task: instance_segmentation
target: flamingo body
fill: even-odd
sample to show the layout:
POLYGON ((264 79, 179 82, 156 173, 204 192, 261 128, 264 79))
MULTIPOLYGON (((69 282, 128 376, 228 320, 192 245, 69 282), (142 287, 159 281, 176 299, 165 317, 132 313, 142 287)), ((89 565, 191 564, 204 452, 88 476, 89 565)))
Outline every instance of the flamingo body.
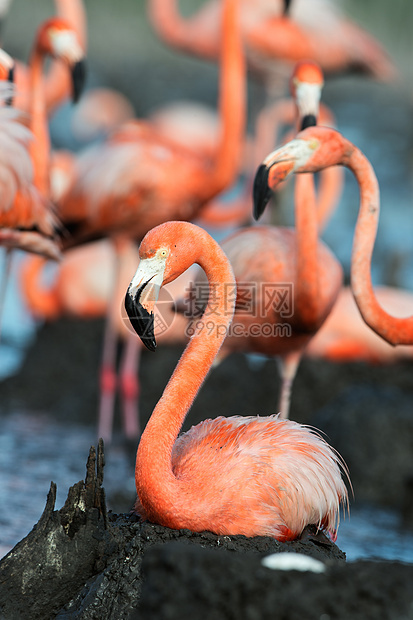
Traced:
POLYGON ((296 539, 307 524, 311 523, 329 531, 335 541, 339 500, 337 487, 344 499, 346 493, 335 458, 327 444, 307 428, 292 421, 279 419, 277 414, 266 417, 220 417, 203 421, 178 437, 172 450, 172 470, 176 479, 188 481, 187 494, 197 498, 197 512, 189 519, 180 512, 180 507, 171 505, 171 512, 161 518, 156 504, 148 510, 137 500, 134 510, 143 518, 176 529, 186 528, 195 531, 209 530, 221 535, 270 536, 282 541, 296 539))
POLYGON ((282 355, 295 350, 301 350, 309 341, 328 315, 338 295, 342 280, 342 268, 332 253, 325 244, 319 241, 316 249, 319 268, 318 272, 320 296, 317 300, 319 311, 315 325, 310 326, 300 319, 300 308, 294 293, 299 285, 297 281, 297 264, 298 242, 296 230, 287 228, 260 226, 237 231, 221 244, 232 265, 238 285, 237 303, 232 328, 223 346, 223 353, 231 351, 246 351, 260 353, 267 355, 282 355), (273 329, 272 336, 262 330, 258 336, 252 325, 271 325, 273 329))

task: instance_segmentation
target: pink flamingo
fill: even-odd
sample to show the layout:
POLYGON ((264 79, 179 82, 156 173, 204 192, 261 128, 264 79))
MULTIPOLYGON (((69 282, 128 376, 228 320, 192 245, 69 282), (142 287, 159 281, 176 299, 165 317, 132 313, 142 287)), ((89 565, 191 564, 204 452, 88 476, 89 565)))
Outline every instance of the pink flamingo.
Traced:
MULTIPOLYGON (((48 117, 61 104, 71 96, 72 87, 67 70, 58 60, 52 58, 51 65, 43 77, 44 101, 45 109, 48 117)), ((86 52, 86 28, 86 14, 82 0, 55 0, 57 16, 67 21, 73 30, 78 44, 81 48, 83 57, 86 52)), ((16 85, 16 93, 14 103, 15 107, 23 111, 30 111, 31 102, 31 69, 22 62, 15 60, 14 81, 16 85)), ((82 71, 82 67, 78 66, 77 72, 82 71)))
POLYGON ((368 160, 357 147, 333 129, 321 127, 310 127, 297 135, 295 139, 268 155, 258 170, 254 185, 255 212, 258 216, 265 207, 268 197, 268 187, 274 188, 292 172, 315 172, 332 165, 342 165, 348 167, 355 176, 360 188, 360 206, 354 235, 351 265, 351 286, 354 297, 362 317, 369 327, 392 345, 413 343, 413 316, 402 318, 392 316, 382 308, 375 294, 371 279, 371 262, 377 230, 380 206, 379 187, 373 168, 368 160))
MULTIPOLYGON (((224 343, 218 357, 219 361, 232 352, 248 352, 277 357, 280 365, 281 386, 278 410, 285 419, 289 414, 292 386, 301 358, 308 343, 320 328, 334 305, 342 284, 342 268, 328 248, 318 240, 318 229, 328 210, 321 215, 317 208, 313 177, 309 174, 297 176, 295 190, 295 210, 296 230, 279 227, 256 227, 239 230, 221 243, 232 265, 238 285, 237 303, 232 328, 224 343)), ((296 100, 297 123, 315 122, 322 85, 322 75, 319 68, 309 61, 298 64, 292 76, 293 90, 296 100)), ((193 297, 198 307, 202 307, 202 273, 193 297)))
POLYGON ((271 536, 281 540, 291 540, 300 535, 306 525, 314 524, 336 538, 340 504, 347 504, 347 491, 340 472, 341 459, 316 432, 289 420, 282 420, 276 415, 265 417, 221 417, 206 420, 178 437, 179 431, 191 405, 209 370, 230 326, 236 297, 227 293, 237 287, 231 266, 222 249, 203 229, 186 222, 168 222, 151 230, 141 242, 139 267, 127 291, 125 305, 132 324, 148 348, 154 351, 156 344, 153 333, 153 310, 161 285, 169 283, 196 262, 204 269, 211 287, 211 293, 205 313, 206 321, 211 317, 211 329, 199 325, 186 348, 142 435, 137 451, 135 477, 138 496, 134 510, 143 518, 174 529, 186 528, 195 531, 208 530, 220 535, 271 536))
MULTIPOLYGON (((30 75, 30 112, 29 127, 33 138, 28 144, 28 154, 30 161, 23 157, 20 149, 20 160, 16 156, 9 158, 14 168, 10 177, 10 164, 8 169, 9 179, 8 193, 2 198, 6 201, 0 205, 0 244, 7 248, 6 268, 3 283, 4 292, 11 265, 11 249, 18 248, 41 254, 50 258, 57 259, 60 255, 60 249, 57 237, 57 219, 52 211, 50 203, 49 170, 50 144, 44 99, 42 76, 44 60, 48 55, 64 64, 66 72, 69 67, 72 71, 74 99, 79 95, 82 85, 83 71, 78 69, 83 66, 84 58, 74 30, 66 20, 56 17, 43 22, 37 32, 29 63, 30 75), (22 181, 34 171, 29 185, 22 186, 22 181)), ((17 133, 16 127, 13 132, 19 141, 24 140, 24 129, 21 125, 17 133)), ((6 149, 12 155, 11 145, 6 149)), ((12 131, 6 130, 8 136, 12 131)))
MULTIPOLYGON (((283 0, 239 0, 243 42, 245 46, 248 69, 265 82, 268 91, 276 89, 279 94, 280 80, 284 83, 291 73, 292 64, 303 59, 312 59, 320 65, 325 73, 342 72, 357 69, 382 80, 394 78, 396 71, 387 54, 375 39, 349 19, 341 15, 336 5, 326 0, 294 0, 288 8, 283 0)), ((164 42, 177 49, 211 60, 217 60, 220 47, 220 38, 218 28, 223 3, 219 0, 209 0, 192 16, 184 18, 178 13, 177 0, 148 0, 149 17, 157 33, 164 42)))

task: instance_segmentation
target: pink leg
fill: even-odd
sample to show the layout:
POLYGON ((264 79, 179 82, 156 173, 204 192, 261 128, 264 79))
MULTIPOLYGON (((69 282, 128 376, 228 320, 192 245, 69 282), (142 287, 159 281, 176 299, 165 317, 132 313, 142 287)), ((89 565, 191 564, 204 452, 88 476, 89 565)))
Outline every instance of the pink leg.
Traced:
POLYGON ((100 373, 100 399, 98 425, 98 437, 102 437, 106 443, 110 443, 112 439, 113 422, 115 401, 117 382, 116 357, 117 347, 117 333, 115 329, 115 317, 119 310, 117 297, 116 293, 120 275, 121 261, 120 253, 122 247, 114 241, 113 245, 115 250, 115 261, 114 280, 112 284, 112 292, 108 306, 105 328, 104 337, 102 359, 100 373))
POLYGON ((138 374, 141 350, 141 346, 139 341, 134 334, 126 339, 120 374, 120 386, 122 398, 123 425, 125 436, 129 439, 135 440, 140 437, 141 432, 139 418, 139 381, 138 374))
POLYGON ((117 382, 116 365, 116 354, 117 336, 114 331, 112 326, 110 317, 107 315, 104 338, 102 362, 100 372, 100 398, 98 428, 98 437, 102 437, 105 443, 110 443, 112 439, 112 434, 115 398, 117 382))
POLYGON ((2 320, 3 314, 6 295, 7 284, 10 276, 12 261, 13 250, 7 247, 5 257, 5 264, 0 289, 0 340, 1 342, 2 326, 2 320))
POLYGON ((279 362, 281 378, 281 389, 278 406, 278 410, 280 413, 280 419, 287 419, 289 416, 289 412, 291 397, 292 385, 303 353, 295 351, 278 358, 279 362))

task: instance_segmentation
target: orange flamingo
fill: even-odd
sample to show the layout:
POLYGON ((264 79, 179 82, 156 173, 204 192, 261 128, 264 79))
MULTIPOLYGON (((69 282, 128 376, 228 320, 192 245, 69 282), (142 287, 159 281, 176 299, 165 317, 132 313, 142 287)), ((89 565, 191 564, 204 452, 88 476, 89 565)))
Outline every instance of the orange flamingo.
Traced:
POLYGON ((46 21, 38 30, 30 61, 31 87, 31 95, 29 128, 34 138, 29 145, 29 152, 33 169, 33 188, 23 192, 17 192, 13 197, 13 203, 6 204, 2 209, 0 221, 1 233, 1 243, 9 247, 18 247, 54 258, 59 254, 55 239, 55 218, 51 212, 48 202, 49 196, 49 162, 50 144, 44 106, 42 83, 42 69, 45 56, 49 55, 61 61, 73 69, 75 96, 77 96, 81 86, 77 69, 83 63, 83 56, 79 44, 71 37, 74 33, 68 22, 59 18, 53 18, 46 21))
MULTIPOLYGON (((295 194, 295 211, 296 229, 268 227, 254 227, 237 231, 221 244, 233 267, 238 286, 237 302, 232 329, 220 351, 219 360, 233 352, 251 352, 277 357, 280 363, 281 387, 278 408, 283 418, 288 418, 292 386, 300 360, 308 343, 321 326, 330 312, 338 296, 342 283, 342 270, 337 260, 325 245, 318 241, 318 230, 320 214, 317 209, 313 175, 301 175, 296 179, 295 194)), ((311 62, 298 64, 293 74, 293 92, 297 101, 297 123, 307 123, 309 118, 316 120, 321 87, 320 69, 311 62)), ((202 309, 202 274, 192 299, 202 309)), ((189 314, 194 312, 193 304, 189 314)))
POLYGON ((281 420, 275 415, 267 417, 222 417, 206 420, 178 437, 179 431, 191 405, 229 329, 234 309, 235 297, 227 294, 237 286, 231 266, 222 249, 204 230, 188 222, 168 222, 150 231, 141 242, 139 267, 127 291, 125 305, 132 324, 148 348, 154 350, 156 344, 153 333, 153 309, 161 285, 169 283, 196 262, 204 269, 211 287, 211 293, 205 315, 207 321, 212 317, 211 329, 206 329, 206 323, 199 325, 184 352, 142 435, 137 451, 135 476, 138 498, 134 510, 143 518, 174 529, 186 528, 195 531, 208 530, 220 535, 271 536, 281 540, 290 540, 299 536, 307 524, 314 524, 336 538, 340 506, 347 503, 347 492, 340 470, 341 459, 317 433, 290 420, 281 420))
MULTIPOLYGON (((280 80, 291 73, 292 64, 303 59, 312 59, 319 63, 325 73, 344 72, 355 68, 380 79, 392 79, 396 72, 394 66, 381 46, 372 36, 340 14, 336 5, 325 0, 294 1, 289 12, 291 17, 285 15, 285 2, 272 0, 240 0, 240 9, 243 39, 245 45, 248 68, 256 75, 260 76, 270 90, 276 88, 279 92, 280 80)), ((198 56, 212 60, 217 60, 220 46, 220 39, 217 27, 222 9, 222 1, 210 0, 194 15, 189 18, 182 18, 177 9, 177 1, 148 0, 149 17, 158 35, 170 46, 198 56)))
MULTIPOLYGON (((75 37, 75 33, 68 22, 60 18, 52 18, 43 23, 38 30, 29 63, 31 82, 30 113, 29 126, 33 139, 28 147, 30 161, 28 166, 23 157, 18 163, 15 158, 14 166, 19 165, 23 168, 23 173, 12 169, 12 175, 17 177, 20 187, 16 183, 13 176, 13 183, 9 184, 9 194, 5 196, 6 202, 0 207, 0 244, 7 248, 6 268, 3 283, 4 292, 10 269, 10 250, 16 247, 55 259, 59 258, 60 252, 57 237, 57 221, 50 207, 49 168, 50 143, 44 101, 42 78, 43 63, 47 55, 59 60, 72 69, 74 97, 78 96, 82 85, 80 79, 83 73, 78 69, 83 64, 83 53, 75 37), (33 181, 22 187, 21 176, 30 174, 33 166, 33 181)), ((18 135, 23 135, 24 128, 20 126, 18 135)))
POLYGON ((354 297, 360 312, 367 325, 392 345, 413 343, 413 316, 402 318, 394 317, 382 308, 374 292, 371 279, 371 263, 378 223, 380 202, 378 182, 371 164, 358 148, 333 129, 321 127, 310 127, 297 135, 295 139, 268 155, 258 170, 254 184, 255 211, 258 216, 265 207, 268 197, 268 187, 274 188, 291 173, 314 172, 331 165, 342 165, 348 167, 355 176, 360 188, 360 206, 354 235, 351 265, 351 286, 354 297))
MULTIPOLYGON (((113 245, 109 240, 105 239, 66 251, 55 272, 52 285, 43 285, 42 278, 45 268, 45 260, 37 256, 29 256, 20 264, 20 283, 23 296, 30 311, 36 318, 52 321, 62 316, 68 316, 88 319, 106 316, 110 307, 117 309, 109 315, 112 327, 121 339, 123 347, 118 376, 114 373, 110 379, 113 384, 113 398, 118 384, 122 403, 122 427, 125 438, 136 440, 140 433, 138 398, 140 393, 138 373, 139 362, 142 345, 130 328, 128 320, 120 311, 125 289, 130 281, 130 274, 138 261, 138 250, 133 242, 124 243, 119 256, 119 281, 115 294, 116 304, 109 303, 113 294, 112 283, 115 273, 116 258, 113 245)), ((187 339, 185 332, 187 322, 185 318, 172 310, 173 303, 189 285, 194 276, 193 270, 189 270, 174 282, 165 287, 161 314, 156 312, 157 334, 160 344, 169 345, 184 344, 187 339)), ((109 416, 99 419, 98 436, 110 442, 112 438, 113 408, 109 416)))
MULTIPOLYGON (((72 87, 68 73, 66 69, 59 60, 52 57, 52 61, 49 69, 43 77, 44 99, 47 115, 50 116, 55 109, 67 99, 71 97, 72 87)), ((86 15, 83 3, 83 0, 55 0, 57 16, 66 20, 74 31, 76 39, 82 50, 82 56, 84 56, 86 51, 86 15)), ((14 79, 16 86, 16 94, 14 104, 20 110, 29 112, 31 104, 31 69, 21 62, 16 59, 15 64, 14 79)), ((81 72, 81 65, 76 70, 81 72)))
MULTIPOLYGON (((126 123, 103 144, 82 154, 76 162, 75 180, 59 203, 59 215, 70 234, 62 242, 67 247, 108 235, 118 243, 121 236, 139 239, 153 226, 169 219, 192 219, 200 214, 204 205, 233 182, 237 173, 245 123, 245 74, 241 44, 239 35, 235 0, 226 0, 222 29, 222 69, 220 79, 220 113, 222 124, 218 146, 212 158, 169 140, 147 123, 137 121, 126 123)), ((103 349, 101 419, 110 417, 113 388, 113 365, 115 346, 115 337, 108 322, 103 349)))

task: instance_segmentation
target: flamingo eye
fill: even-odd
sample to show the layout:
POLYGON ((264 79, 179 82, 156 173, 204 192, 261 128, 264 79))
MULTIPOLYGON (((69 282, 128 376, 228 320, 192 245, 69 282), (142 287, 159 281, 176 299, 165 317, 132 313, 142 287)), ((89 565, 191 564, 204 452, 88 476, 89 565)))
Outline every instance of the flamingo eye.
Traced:
POLYGON ((160 250, 159 256, 162 258, 166 258, 168 254, 168 251, 165 249, 161 249, 163 250, 160 250))

